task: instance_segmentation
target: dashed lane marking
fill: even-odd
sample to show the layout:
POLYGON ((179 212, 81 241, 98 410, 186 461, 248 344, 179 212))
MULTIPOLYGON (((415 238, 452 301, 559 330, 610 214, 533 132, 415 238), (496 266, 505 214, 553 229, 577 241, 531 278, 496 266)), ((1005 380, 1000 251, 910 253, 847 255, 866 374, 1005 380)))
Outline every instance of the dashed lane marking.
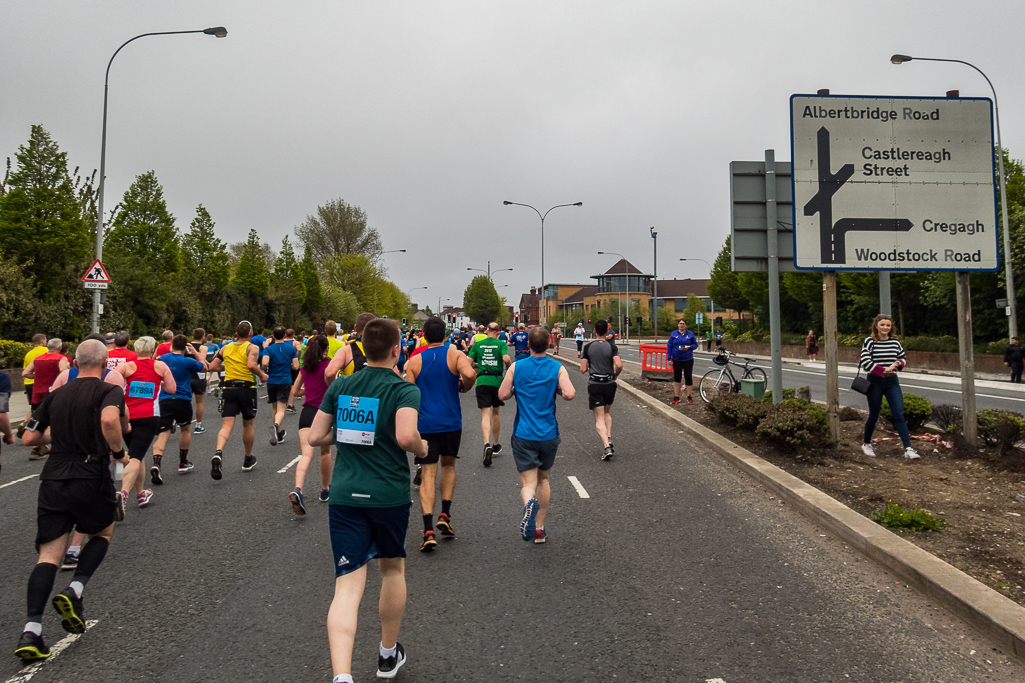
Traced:
POLYGON ((0 485, 0 489, 2 489, 15 484, 32 479, 38 477, 37 473, 19 479, 8 482, 4 484, 0 485))
POLYGON ((301 459, 302 454, 301 453, 283 467, 277 471, 280 473, 285 473, 301 459))
MULTIPOLYGON (((40 660, 23 670, 18 674, 8 679, 5 683, 26 683, 32 679, 46 663, 51 661, 84 634, 69 634, 50 648, 51 653, 48 659, 40 660)), ((99 620, 90 620, 86 622, 86 632, 97 624, 99 620)))
POLYGON ((573 476, 567 476, 568 480, 576 490, 580 498, 587 499, 591 497, 579 481, 577 477, 573 476))
POLYGON ((725 683, 725 680, 721 678, 715 678, 711 679, 706 679, 705 683, 725 683))

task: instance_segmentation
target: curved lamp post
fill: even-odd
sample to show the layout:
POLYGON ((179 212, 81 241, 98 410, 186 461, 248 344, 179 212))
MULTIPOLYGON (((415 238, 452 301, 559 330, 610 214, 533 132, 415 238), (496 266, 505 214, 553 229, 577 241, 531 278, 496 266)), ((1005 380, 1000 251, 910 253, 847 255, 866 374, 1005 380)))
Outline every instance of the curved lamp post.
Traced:
MULTIPOLYGON (((557 205, 550 207, 543 215, 538 209, 531 205, 508 201, 504 201, 502 205, 515 205, 530 208, 538 214, 541 222, 541 295, 539 313, 539 317, 546 316, 545 295, 544 290, 545 286, 544 277, 544 222, 547 215, 554 209, 559 208, 573 206, 582 206, 582 202, 557 205)), ((546 318, 540 320, 540 324, 546 324, 546 318)))
MULTIPOLYGON (((146 33, 135 36, 124 43, 114 52, 108 63, 105 74, 101 146, 101 156, 97 194, 96 259, 102 260, 104 223, 103 222, 103 205, 105 182, 105 150, 106 146, 109 72, 114 59, 125 46, 139 38, 157 35, 171 35, 200 33, 221 38, 227 36, 227 30, 223 27, 212 27, 206 29, 182 31, 154 32, 146 33)), ((99 332, 99 310, 101 295, 101 290, 95 290, 93 294, 93 306, 91 322, 91 330, 94 334, 99 332)))
MULTIPOLYGON (((375 317, 377 314, 377 282, 378 278, 375 265, 374 280, 374 311, 375 317)), ((394 253, 404 253, 407 251, 404 249, 394 250, 383 251, 377 256, 379 257, 385 254, 394 253)))
POLYGON ((1018 337, 1017 322, 1017 311, 1011 253, 1006 190, 999 111, 997 96, 994 86, 986 74, 973 64, 963 60, 935 58, 914 57, 907 55, 895 54, 890 57, 892 63, 898 65, 914 60, 957 63, 968 66, 977 71, 984 78, 991 89, 993 96, 997 135, 999 174, 1003 232, 1003 241, 1005 260, 1005 280, 1008 302, 1010 310, 1009 323, 1009 337, 1018 337))
POLYGON ((500 272, 507 271, 512 271, 515 269, 511 268, 500 269, 493 271, 490 268, 490 260, 487 263, 487 270, 467 267, 466 270, 471 271, 483 272, 487 274, 488 279, 491 280, 493 274, 500 272))

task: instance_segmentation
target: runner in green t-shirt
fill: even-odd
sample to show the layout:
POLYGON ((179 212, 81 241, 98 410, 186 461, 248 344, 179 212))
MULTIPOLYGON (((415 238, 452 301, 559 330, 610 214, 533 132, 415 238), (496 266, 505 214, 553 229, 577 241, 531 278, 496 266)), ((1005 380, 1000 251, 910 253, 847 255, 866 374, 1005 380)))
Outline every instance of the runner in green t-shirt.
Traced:
POLYGON ((329 525, 336 572, 335 595, 328 614, 328 632, 334 676, 351 673, 351 658, 358 611, 365 587, 367 562, 377 557, 382 578, 380 602, 381 636, 377 676, 390 679, 405 662, 405 653, 397 638, 405 606, 406 587, 404 573, 405 543, 410 511, 410 470, 406 450, 423 459, 427 454, 427 444, 416 429, 421 396, 418 388, 399 377, 394 370, 400 353, 400 332, 392 320, 375 319, 364 327, 362 341, 368 364, 361 372, 336 379, 326 393, 307 436, 311 446, 336 445, 336 459, 330 487, 329 525))
POLYGON ((481 425, 484 441, 483 465, 488 468, 492 463, 492 455, 500 453, 502 448, 499 442, 500 426, 499 408, 505 404, 498 397, 498 389, 501 385, 504 371, 511 363, 506 342, 497 339, 500 329, 499 325, 493 322, 488 326, 486 336, 483 340, 475 341, 468 354, 478 372, 475 391, 478 405, 482 413, 481 425))

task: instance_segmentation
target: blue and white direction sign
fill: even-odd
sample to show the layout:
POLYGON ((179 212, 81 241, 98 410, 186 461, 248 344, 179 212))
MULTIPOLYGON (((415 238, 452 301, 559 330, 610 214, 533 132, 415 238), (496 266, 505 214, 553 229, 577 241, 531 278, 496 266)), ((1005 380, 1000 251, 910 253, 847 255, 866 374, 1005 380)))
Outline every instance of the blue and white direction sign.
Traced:
POLYGON ((913 98, 818 95, 792 95, 791 100, 792 167, 795 265, 798 269, 829 270, 996 271, 999 266, 998 231, 991 101, 987 98, 913 98))

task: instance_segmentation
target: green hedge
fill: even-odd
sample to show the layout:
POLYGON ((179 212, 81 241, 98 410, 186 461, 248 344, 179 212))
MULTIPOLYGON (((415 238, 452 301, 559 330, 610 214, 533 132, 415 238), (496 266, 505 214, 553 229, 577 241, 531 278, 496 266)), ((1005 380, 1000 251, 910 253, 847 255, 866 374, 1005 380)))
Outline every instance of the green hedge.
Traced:
MULTIPOLYGON (((909 393, 903 393, 905 421, 909 431, 920 429, 932 416, 932 403, 925 398, 909 393)), ((892 414, 888 402, 884 396, 880 413, 884 419, 893 424, 892 414)))
MULTIPOLYGON (((904 349, 912 351, 959 353, 958 341, 956 337, 947 335, 943 336, 912 336, 901 339, 904 349)), ((752 343, 769 344, 771 335, 767 329, 756 328, 734 336, 729 336, 726 341, 740 343, 752 343)), ((1008 338, 992 342, 975 342, 974 353, 1002 355, 1009 342, 1008 338)), ((860 347, 868 334, 867 333, 837 334, 837 342, 839 347, 860 347)), ((806 339, 806 334, 789 333, 783 332, 781 336, 781 344, 804 346, 806 339)), ((819 339, 820 351, 824 341, 820 335, 819 339)))
POLYGON ((0 340, 0 368, 22 368, 25 355, 31 350, 32 344, 5 340, 0 340))

